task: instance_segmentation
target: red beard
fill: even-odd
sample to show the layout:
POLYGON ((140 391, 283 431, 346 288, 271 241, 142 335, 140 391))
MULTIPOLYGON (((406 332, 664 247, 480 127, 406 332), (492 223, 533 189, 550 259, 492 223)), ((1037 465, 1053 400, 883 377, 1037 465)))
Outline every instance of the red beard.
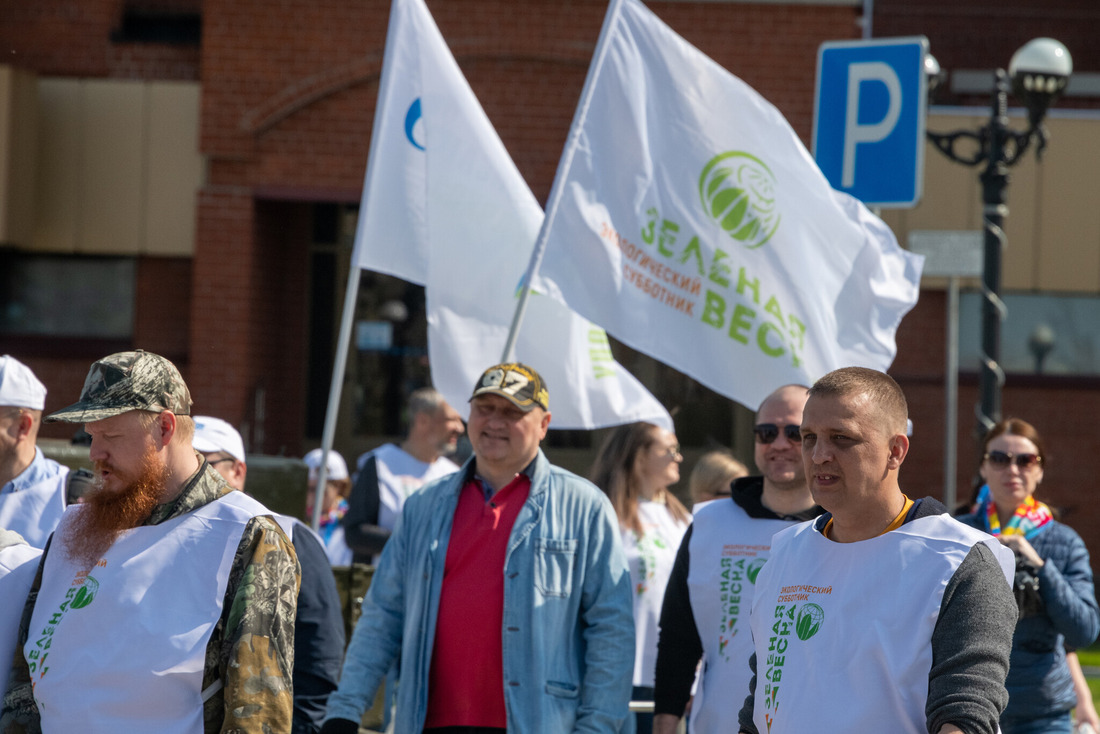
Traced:
MULTIPOLYGON (((140 474, 122 490, 110 491, 105 489, 100 478, 96 480, 96 488, 84 495, 81 507, 63 538, 68 558, 89 569, 99 561, 123 531, 139 526, 148 518, 162 497, 169 476, 168 465, 157 461, 151 447, 144 457, 140 474)), ((99 462, 93 462, 96 473, 107 467, 117 473, 118 468, 99 462)))

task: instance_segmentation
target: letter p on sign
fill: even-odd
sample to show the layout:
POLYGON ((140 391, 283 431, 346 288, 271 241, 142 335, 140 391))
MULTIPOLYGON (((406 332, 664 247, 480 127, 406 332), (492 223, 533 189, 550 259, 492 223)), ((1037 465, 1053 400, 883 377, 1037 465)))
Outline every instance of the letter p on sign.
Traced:
POLYGON ((885 139, 896 127, 901 111, 902 97, 900 80, 893 68, 882 62, 860 62, 849 65, 849 71, 843 158, 842 188, 850 188, 854 185, 855 173, 855 164, 857 145, 861 143, 876 143, 885 139), (859 119, 859 109, 860 91, 863 84, 874 82, 880 82, 885 85, 888 95, 888 106, 885 116, 880 120, 872 124, 860 124, 859 119))
POLYGON ((891 207, 912 207, 919 201, 922 189, 927 86, 923 65, 929 42, 923 37, 826 42, 819 49, 813 140, 815 161, 833 187, 854 196, 870 206, 891 207))

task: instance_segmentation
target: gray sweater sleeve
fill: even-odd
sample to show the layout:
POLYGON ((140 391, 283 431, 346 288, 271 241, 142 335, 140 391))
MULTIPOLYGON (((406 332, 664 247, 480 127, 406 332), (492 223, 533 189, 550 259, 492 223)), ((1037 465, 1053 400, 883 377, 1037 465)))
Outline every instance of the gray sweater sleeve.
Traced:
POLYGON ((995 734, 998 730, 998 720, 1008 701, 1008 694, 1004 684, 1008 671, 1012 640, 1018 613, 1013 594, 992 551, 982 543, 977 543, 971 550, 948 582, 932 639, 933 662, 930 672, 926 711, 928 732, 935 734, 943 724, 952 723, 968 734, 995 734))

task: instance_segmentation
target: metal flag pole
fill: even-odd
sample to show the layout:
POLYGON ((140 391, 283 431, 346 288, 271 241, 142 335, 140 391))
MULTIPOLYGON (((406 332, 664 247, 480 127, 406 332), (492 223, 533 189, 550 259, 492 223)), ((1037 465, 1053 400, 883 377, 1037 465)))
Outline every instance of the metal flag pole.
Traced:
POLYGON ((595 79, 601 69, 606 56, 605 50, 612 25, 619 14, 623 0, 611 0, 594 52, 593 58, 570 129, 567 140, 548 199, 544 219, 522 282, 520 294, 501 359, 502 363, 512 361, 519 330, 523 320, 530 294, 532 280, 539 269, 548 237, 548 227, 555 215, 563 195, 562 182, 570 168, 578 146, 577 142, 590 106, 595 79))

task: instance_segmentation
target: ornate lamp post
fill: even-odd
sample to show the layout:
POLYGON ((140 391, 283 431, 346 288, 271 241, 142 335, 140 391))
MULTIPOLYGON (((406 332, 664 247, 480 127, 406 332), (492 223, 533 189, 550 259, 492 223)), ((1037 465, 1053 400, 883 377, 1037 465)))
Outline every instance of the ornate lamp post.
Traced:
MULTIPOLYGON (((1072 72, 1072 60, 1066 47, 1052 38, 1038 38, 1027 43, 1012 56, 1008 73, 1001 69, 996 70, 990 120, 978 131, 961 130, 948 133, 927 132, 927 136, 937 149, 953 161, 969 166, 986 165, 980 176, 983 195, 984 244, 980 395, 977 430, 981 436, 1001 418, 1001 389, 1004 383, 1004 372, 1000 365, 1001 326, 1006 310, 1000 298, 1002 253, 1007 240, 1002 227, 1008 212, 1006 196, 1008 169, 1022 158, 1032 140, 1036 139, 1036 156, 1040 157, 1048 136, 1041 123, 1051 103, 1064 89, 1072 72), (1007 106, 1010 83, 1012 91, 1025 103, 1029 111, 1028 128, 1022 132, 1008 127, 1007 106)), ((940 80, 939 64, 930 56, 925 70, 936 81, 940 80)))

